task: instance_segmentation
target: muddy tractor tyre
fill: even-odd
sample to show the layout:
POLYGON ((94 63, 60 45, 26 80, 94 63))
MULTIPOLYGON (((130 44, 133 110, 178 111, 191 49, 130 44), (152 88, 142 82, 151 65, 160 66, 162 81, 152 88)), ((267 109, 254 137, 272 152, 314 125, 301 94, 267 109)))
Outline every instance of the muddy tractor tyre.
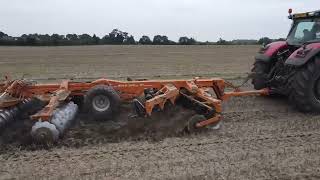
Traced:
POLYGON ((107 120, 113 118, 116 113, 118 112, 120 104, 120 97, 118 94, 112 87, 104 85, 99 85, 90 89, 86 94, 84 98, 84 102, 83 107, 85 111, 85 112, 89 113, 92 118, 96 120, 107 120))
POLYGON ((290 102, 292 102, 297 109, 303 112, 320 112, 320 58, 318 57, 308 63, 299 69, 297 71, 294 76, 291 77, 289 81, 290 91, 289 98, 290 102))
POLYGON ((262 62, 258 61, 254 63, 254 66, 252 70, 252 73, 254 73, 252 80, 252 83, 254 87, 254 89, 259 90, 265 88, 266 88, 267 84, 266 86, 267 79, 266 76, 270 69, 269 64, 265 62, 262 62))

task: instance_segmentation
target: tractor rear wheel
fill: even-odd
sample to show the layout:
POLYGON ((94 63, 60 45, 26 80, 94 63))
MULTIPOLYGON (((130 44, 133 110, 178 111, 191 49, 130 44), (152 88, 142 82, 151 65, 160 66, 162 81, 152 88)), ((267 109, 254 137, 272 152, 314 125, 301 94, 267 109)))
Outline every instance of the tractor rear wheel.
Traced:
POLYGON ((84 100, 84 110, 92 115, 92 117, 96 120, 102 120, 111 119, 116 113, 119 109, 120 103, 120 97, 118 94, 112 87, 104 85, 99 85, 90 89, 86 94, 84 100))
POLYGON ((309 62, 305 65, 299 69, 297 71, 295 75, 289 79, 290 92, 289 96, 289 100, 295 105, 298 110, 305 112, 320 112, 320 58, 318 57, 313 60, 309 62))
POLYGON ((254 85, 254 89, 259 90, 265 88, 266 88, 267 84, 266 85, 267 80, 266 76, 267 74, 270 70, 270 65, 268 63, 259 61, 256 61, 252 70, 251 70, 254 75, 252 79, 252 84, 254 85))

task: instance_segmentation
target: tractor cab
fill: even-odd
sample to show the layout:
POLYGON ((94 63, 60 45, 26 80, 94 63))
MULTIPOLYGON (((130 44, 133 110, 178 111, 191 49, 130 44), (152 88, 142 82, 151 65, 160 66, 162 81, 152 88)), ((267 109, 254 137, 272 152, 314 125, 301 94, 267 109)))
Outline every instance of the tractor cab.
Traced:
POLYGON ((289 13, 289 19, 292 19, 293 21, 292 27, 288 35, 287 40, 288 45, 294 46, 298 46, 298 47, 304 44, 314 43, 316 42, 320 42, 320 10, 311 12, 295 14, 291 14, 292 10, 290 8, 289 13))

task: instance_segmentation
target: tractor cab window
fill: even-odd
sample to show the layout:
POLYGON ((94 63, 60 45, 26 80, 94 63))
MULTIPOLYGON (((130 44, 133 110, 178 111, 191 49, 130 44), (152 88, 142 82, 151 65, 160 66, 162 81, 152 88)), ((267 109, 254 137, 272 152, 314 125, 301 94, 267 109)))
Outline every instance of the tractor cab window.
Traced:
POLYGON ((306 42, 311 41, 315 41, 319 40, 320 42, 320 19, 309 19, 305 20, 297 20, 294 24, 291 30, 287 39, 288 43, 292 45, 300 45, 306 42))

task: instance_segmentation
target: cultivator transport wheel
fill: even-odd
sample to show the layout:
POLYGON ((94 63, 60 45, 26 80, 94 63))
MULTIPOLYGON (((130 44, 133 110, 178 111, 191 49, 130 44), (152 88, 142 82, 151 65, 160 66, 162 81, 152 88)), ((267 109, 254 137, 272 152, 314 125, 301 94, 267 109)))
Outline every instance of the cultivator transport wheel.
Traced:
POLYGON ((78 106, 72 102, 69 102, 69 103, 62 106, 58 108, 54 111, 53 115, 49 121, 40 121, 36 122, 32 128, 31 133, 33 139, 38 143, 51 143, 57 141, 65 132, 68 127, 70 127, 72 120, 74 120, 78 110, 78 106))
POLYGON ((104 85, 99 85, 92 88, 86 93, 84 101, 84 110, 90 114, 96 120, 102 120, 111 119, 119 109, 120 103, 120 97, 118 94, 112 87, 104 85))

